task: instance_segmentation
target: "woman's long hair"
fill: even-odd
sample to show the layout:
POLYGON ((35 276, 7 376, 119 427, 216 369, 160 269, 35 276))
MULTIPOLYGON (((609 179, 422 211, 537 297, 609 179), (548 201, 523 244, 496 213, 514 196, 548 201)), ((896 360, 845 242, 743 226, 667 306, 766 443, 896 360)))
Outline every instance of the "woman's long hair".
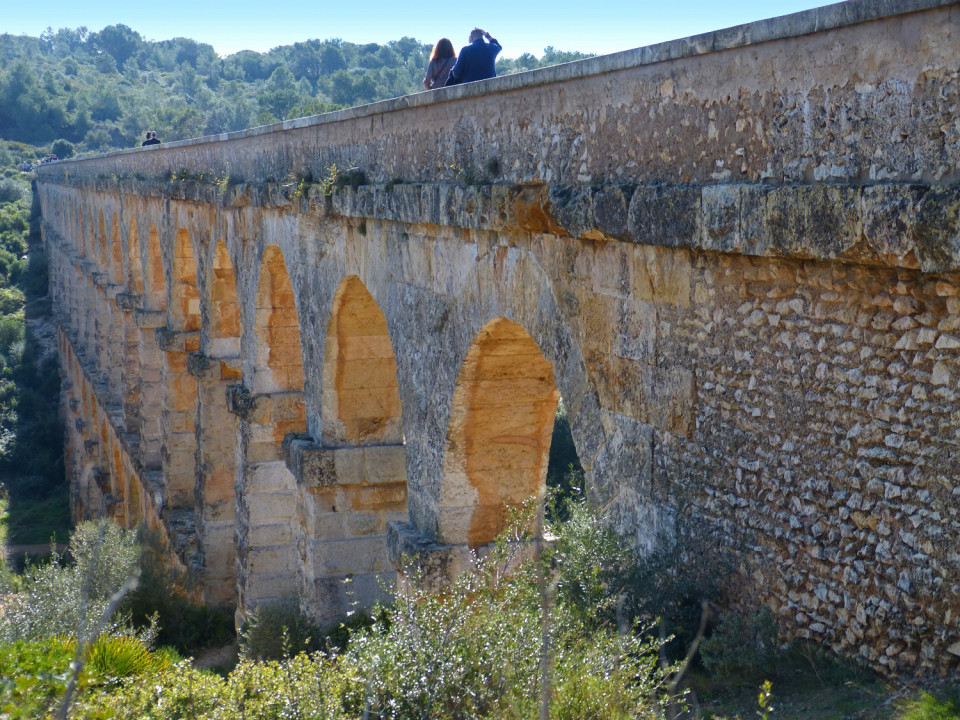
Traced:
POLYGON ((441 38, 436 44, 431 55, 430 60, 443 59, 452 57, 456 58, 456 55, 451 41, 446 38, 441 38))

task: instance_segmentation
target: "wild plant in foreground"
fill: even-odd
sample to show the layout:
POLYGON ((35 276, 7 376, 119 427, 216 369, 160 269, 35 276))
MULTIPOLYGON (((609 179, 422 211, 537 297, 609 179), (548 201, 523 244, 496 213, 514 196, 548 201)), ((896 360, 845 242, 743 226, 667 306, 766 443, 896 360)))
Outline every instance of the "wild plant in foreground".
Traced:
POLYGON ((109 520, 85 522, 76 528, 70 539, 69 554, 73 562, 55 553, 49 563, 28 567, 20 582, 21 590, 11 596, 0 618, 0 644, 20 640, 36 640, 57 635, 91 639, 103 631, 118 631, 124 624, 122 618, 109 617, 105 626, 101 624, 110 601, 123 586, 138 575, 139 549, 135 532, 124 530, 109 520))
POLYGON ((379 718, 629 718, 656 717, 667 672, 658 667, 658 646, 638 633, 621 631, 584 608, 583 600, 600 601, 598 579, 590 578, 587 592, 558 593, 561 561, 580 568, 590 563, 576 556, 572 544, 559 560, 554 552, 535 553, 530 512, 503 535, 486 557, 476 559, 473 567, 440 594, 426 592, 415 581, 410 592, 398 596, 386 622, 354 636, 341 661, 356 675, 365 678, 364 716, 379 718))

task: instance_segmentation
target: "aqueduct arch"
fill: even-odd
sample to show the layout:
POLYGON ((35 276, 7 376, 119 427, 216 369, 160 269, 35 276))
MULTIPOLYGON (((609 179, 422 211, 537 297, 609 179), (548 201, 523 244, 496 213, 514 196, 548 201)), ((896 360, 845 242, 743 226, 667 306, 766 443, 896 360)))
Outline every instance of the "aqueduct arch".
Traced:
POLYGON ((241 445, 244 457, 238 468, 237 488, 240 493, 238 525, 241 566, 238 589, 241 607, 253 607, 256 603, 292 596, 297 593, 297 551, 294 534, 297 511, 297 480, 284 463, 281 444, 288 433, 302 433, 306 430, 300 326, 295 298, 283 253, 277 245, 268 245, 262 253, 255 297, 251 346, 245 351, 253 364, 252 386, 234 398, 234 409, 240 416, 241 445))
POLYGON ((343 281, 335 294, 326 336, 322 385, 323 445, 328 446, 374 444, 403 444, 402 419, 394 353, 385 318, 378 305, 357 276, 351 275, 343 281))
MULTIPOLYGON (((682 512, 700 535, 735 552, 745 571, 731 580, 737 597, 767 604, 788 631, 899 671, 955 668, 960 662, 960 580, 955 481, 956 405, 960 400, 959 154, 955 123, 960 3, 950 0, 852 1, 778 20, 250 131, 41 166, 37 177, 54 297, 62 311, 61 356, 71 379, 64 395, 74 505, 95 511, 104 494, 93 476, 102 426, 139 484, 144 522, 197 546, 212 598, 233 602, 230 552, 235 552, 237 608, 292 594, 319 619, 334 619, 345 611, 344 579, 367 601, 404 551, 449 569, 490 536, 509 492, 475 481, 518 446, 541 458, 544 416, 558 389, 565 401, 591 502, 640 549, 683 536, 682 512), (532 429, 518 444, 476 430, 476 419, 495 412, 482 393, 497 346, 533 358, 511 382, 528 384, 532 429), (99 218, 137 219, 145 287, 116 294, 99 218), (139 337, 140 395, 127 391, 126 433, 119 432, 108 330, 120 311, 127 340, 139 337), (194 409, 163 413, 162 395, 197 380, 194 409), (327 177, 333 167, 356 167, 359 186, 311 187, 306 178, 327 177), (179 228, 190 233, 196 271, 177 270, 179 228), (228 480, 209 470, 235 449, 233 519, 228 480), (355 357, 340 348, 364 331, 381 350, 355 357), (393 354, 398 388, 365 380, 362 367, 383 375, 393 354), (231 183, 162 182, 182 170, 231 183), (343 399, 354 389, 376 399, 369 411, 343 399), (178 465, 179 433, 200 445, 178 465), (196 482, 169 493, 175 469, 196 482)), ((539 491, 539 462, 530 462, 518 488, 539 491)))
POLYGON ((552 430, 559 397, 553 378, 553 367, 543 356, 536 344, 521 326, 505 318, 497 318, 486 324, 471 345, 458 376, 448 428, 437 539, 448 544, 468 544, 472 549, 488 544, 505 528, 507 507, 517 507, 531 498, 543 499, 552 430))
POLYGON ((262 257, 260 277, 256 297, 254 324, 255 342, 252 352, 254 361, 254 379, 253 392, 260 394, 273 393, 302 393, 304 380, 299 322, 295 298, 282 251, 274 244, 265 249, 262 257))
POLYGON ((393 581, 396 572, 387 552, 387 525, 407 519, 407 457, 403 438, 402 415, 394 350, 383 311, 357 275, 349 275, 336 286, 326 327, 321 390, 322 426, 320 442, 289 436, 286 443, 287 463, 298 477, 299 488, 297 542, 301 549, 299 594, 305 610, 326 619, 344 615, 356 601, 366 606, 384 598, 384 584, 393 581))
POLYGON ((237 299, 236 278, 233 264, 230 258, 225 241, 221 239, 216 242, 212 259, 212 276, 210 282, 210 296, 211 318, 207 352, 211 357, 224 358, 239 357, 241 329, 240 313, 237 299))
POLYGON ((196 379, 198 396, 197 416, 199 437, 195 518, 197 539, 198 565, 203 577, 203 591, 206 602, 219 605, 235 604, 237 577, 236 565, 237 501, 235 490, 237 479, 237 455, 235 445, 239 430, 239 417, 228 408, 227 397, 231 387, 242 379, 240 354, 241 326, 234 268, 224 239, 217 239, 212 250, 208 264, 209 326, 203 350, 189 357, 189 370, 196 379))
POLYGON ((127 240, 126 267, 126 281, 129 292, 134 295, 142 295, 144 291, 143 272, 143 264, 140 239, 137 218, 133 217, 130 222, 127 240))

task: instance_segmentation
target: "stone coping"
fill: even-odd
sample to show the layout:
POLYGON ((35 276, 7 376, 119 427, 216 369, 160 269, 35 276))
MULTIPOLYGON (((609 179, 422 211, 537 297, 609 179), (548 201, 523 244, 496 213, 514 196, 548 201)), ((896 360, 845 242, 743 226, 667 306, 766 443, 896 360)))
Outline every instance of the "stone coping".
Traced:
POLYGON ((475 185, 435 183, 372 184, 343 189, 327 197, 312 188, 300 198, 294 198, 279 185, 240 184, 221 194, 215 185, 192 183, 166 184, 131 179, 99 182, 70 177, 62 186, 107 188, 142 196, 156 196, 210 203, 224 207, 293 207, 325 217, 393 222, 411 226, 442 226, 498 232, 548 233, 590 241, 631 243, 750 255, 837 261, 944 273, 960 271, 960 185, 932 186, 906 183, 797 185, 777 186, 742 184, 713 186, 638 184, 592 186, 499 184, 475 185))
POLYGON ((80 164, 92 160, 143 152, 161 152, 165 149, 186 147, 216 142, 230 141, 367 117, 461 99, 566 81, 693 56, 810 34, 933 8, 957 4, 959 0, 847 0, 834 4, 688 37, 549 67, 395 98, 314 116, 294 119, 244 130, 164 143, 153 146, 132 148, 40 166, 36 171, 42 175, 56 175, 58 166, 80 164))

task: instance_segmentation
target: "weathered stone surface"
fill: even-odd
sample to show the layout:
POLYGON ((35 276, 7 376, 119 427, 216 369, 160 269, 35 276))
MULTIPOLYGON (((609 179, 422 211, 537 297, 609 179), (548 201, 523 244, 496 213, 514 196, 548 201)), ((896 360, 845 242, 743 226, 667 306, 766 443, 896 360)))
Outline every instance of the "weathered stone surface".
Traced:
POLYGON ((231 385, 226 388, 226 401, 227 409, 232 413, 241 417, 247 417, 256 409, 257 399, 249 389, 242 385, 231 385))
POLYGON ((115 299, 118 309, 125 311, 134 311, 139 309, 142 305, 143 300, 141 296, 137 294, 125 293, 120 293, 116 295, 115 299))
POLYGON ((694 245, 699 235, 699 221, 701 217, 701 196, 699 188, 683 186, 652 186, 646 185, 637 188, 630 201, 628 224, 629 232, 635 242, 646 245, 658 245, 670 247, 689 247, 694 245))
POLYGON ((541 493, 553 404, 562 394, 591 499, 637 548, 650 552, 689 533, 735 552, 740 572, 727 578, 732 597, 772 608, 785 630, 897 673, 952 669, 960 634, 959 488, 954 484, 960 371, 960 130, 957 126, 958 4, 928 0, 856 2, 590 61, 201 141, 187 141, 42 167, 38 180, 64 380, 65 450, 75 516, 110 515, 127 526, 143 521, 183 546, 182 563, 197 566, 211 596, 246 609, 291 593, 320 620, 334 620, 349 608, 341 582, 351 575, 370 602, 406 552, 438 583, 465 568, 499 528, 507 507, 541 493), (351 170, 353 185, 297 197, 285 177, 325 177, 333 165, 351 170), (243 183, 171 182, 174 172, 227 172, 243 183))

